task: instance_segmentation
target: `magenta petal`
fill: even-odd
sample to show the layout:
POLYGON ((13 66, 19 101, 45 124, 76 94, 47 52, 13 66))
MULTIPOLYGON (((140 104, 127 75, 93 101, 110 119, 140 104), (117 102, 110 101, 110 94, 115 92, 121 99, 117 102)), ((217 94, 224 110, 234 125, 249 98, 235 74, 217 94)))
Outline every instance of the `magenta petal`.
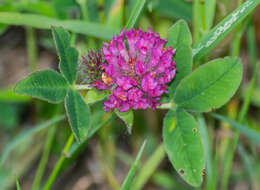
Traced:
POLYGON ((152 75, 147 75, 143 77, 141 85, 143 90, 146 92, 149 92, 147 91, 152 90, 156 87, 157 83, 153 77, 150 76, 152 75))
POLYGON ((146 71, 145 64, 143 62, 139 61, 137 62, 139 63, 137 63, 135 68, 136 74, 140 76, 141 75, 143 75, 146 71))
POLYGON ((130 89, 133 85, 131 84, 131 80, 127 77, 121 77, 117 78, 116 82, 118 86, 124 89, 125 90, 126 90, 130 89))

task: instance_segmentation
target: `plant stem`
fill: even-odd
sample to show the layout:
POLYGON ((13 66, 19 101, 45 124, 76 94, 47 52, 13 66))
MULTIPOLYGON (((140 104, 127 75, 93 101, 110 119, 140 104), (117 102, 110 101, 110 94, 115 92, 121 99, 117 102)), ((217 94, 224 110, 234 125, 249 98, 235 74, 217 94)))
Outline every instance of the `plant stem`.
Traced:
POLYGON ((57 126, 53 126, 48 132, 47 139, 44 148, 43 153, 41 158, 40 163, 37 170, 32 187, 32 190, 39 190, 41 182, 46 166, 48 160, 49 154, 51 150, 53 140, 55 135, 56 127, 57 126))
POLYGON ((205 0, 200 0, 201 8, 201 13, 202 27, 203 33, 206 32, 206 24, 205 9, 205 0))
POLYGON ((200 15, 199 11, 200 9, 200 5, 199 0, 194 0, 193 3, 193 39, 194 43, 197 43, 199 41, 200 35, 200 15))
POLYGON ((87 21, 89 20, 88 13, 87 4, 87 0, 77 0, 77 1, 80 6, 80 7, 82 14, 84 20, 87 21))
POLYGON ((68 156, 68 153, 71 146, 74 140, 74 136, 75 135, 71 134, 67 141, 67 142, 63 150, 63 153, 61 154, 59 159, 58 162, 57 162, 55 167, 48 179, 44 187, 43 186, 43 190, 50 190, 51 187, 55 180, 61 169, 61 167, 63 164, 63 163, 68 156))
POLYGON ((30 72, 34 72, 36 70, 37 66, 37 46, 36 41, 35 30, 31 27, 27 27, 25 28, 26 32, 26 37, 27 51, 29 67, 30 72))
POLYGON ((171 109, 176 108, 176 105, 172 102, 167 102, 169 103, 165 103, 157 107, 157 109, 171 109))
POLYGON ((98 7, 98 9, 102 9, 99 11, 99 17, 100 23, 104 24, 105 23, 105 19, 104 6, 104 0, 99 0, 97 1, 98 7))
POLYGON ((90 85, 74 85, 74 88, 77 90, 87 90, 92 88, 88 86, 90 85))
MULTIPOLYGON (((87 3, 88 5, 88 0, 77 0, 77 1, 80 6, 81 11, 82 15, 84 21, 89 21, 89 17, 88 8, 87 3)), ((96 43, 94 38, 90 37, 86 37, 87 42, 89 47, 94 48, 96 47, 96 43)))

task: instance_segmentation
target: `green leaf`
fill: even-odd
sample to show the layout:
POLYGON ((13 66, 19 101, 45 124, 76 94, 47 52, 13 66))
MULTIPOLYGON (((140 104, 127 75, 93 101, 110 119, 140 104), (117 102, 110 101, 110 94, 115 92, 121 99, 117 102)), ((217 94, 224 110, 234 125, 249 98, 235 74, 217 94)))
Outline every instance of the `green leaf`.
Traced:
POLYGON ((250 128, 249 126, 243 125, 232 120, 224 116, 214 113, 210 113, 211 116, 219 120, 223 121, 227 123, 232 127, 240 132, 254 142, 260 145, 260 136, 259 132, 255 130, 250 128))
POLYGON ((137 170, 138 165, 142 154, 146 144, 146 140, 142 145, 137 155, 136 159, 132 165, 130 170, 121 187, 120 190, 130 190, 131 188, 132 182, 133 184, 135 174, 137 170))
POLYGON ((239 86, 242 78, 242 65, 239 58, 225 58, 223 59, 217 59, 210 62, 200 67, 189 75, 183 79, 177 88, 174 98, 175 103, 180 107, 188 110, 202 112, 207 112, 214 108, 218 108, 225 104, 234 94, 239 86))
POLYGON ((191 50, 192 39, 191 34, 189 28, 187 24, 184 20, 181 20, 177 22, 170 28, 168 35, 168 39, 167 46, 170 45, 173 49, 176 48, 176 52, 175 59, 177 71, 176 70, 176 75, 171 83, 169 87, 169 93, 171 98, 172 98, 176 89, 176 88, 181 80, 188 74, 192 71, 192 48, 191 50))
POLYGON ((123 120, 127 127, 129 133, 131 134, 133 124, 134 116, 133 112, 134 111, 130 110, 126 112, 122 112, 116 111, 115 112, 119 118, 123 120))
POLYGON ((51 29, 52 26, 62 27, 65 29, 73 32, 82 34, 99 38, 107 40, 110 40, 115 34, 119 33, 119 29, 112 29, 108 27, 103 26, 100 24, 89 22, 77 20, 60 20, 48 17, 35 14, 20 13, 4 12, 0 12, 0 23, 12 25, 18 25, 29 26, 40 29, 51 29))
POLYGON ((60 61, 59 67, 61 72, 68 81, 70 84, 74 84, 75 80, 76 80, 78 64, 78 53, 76 49, 72 47, 70 47, 70 37, 69 33, 62 28, 60 27, 53 27, 52 29, 53 37, 55 41, 56 47, 59 55, 60 61))
POLYGON ((172 46, 172 48, 178 48, 184 45, 189 46, 192 44, 192 38, 191 33, 187 24, 184 20, 180 20, 174 24, 169 30, 168 37, 168 45, 172 46))
POLYGON ((206 35, 197 43, 194 45, 193 50, 193 56, 195 60, 197 60, 202 57, 206 55, 211 49, 217 45, 219 41, 223 39, 226 35, 240 23, 245 17, 251 13, 260 2, 260 0, 247 0, 247 1, 243 3, 240 7, 235 10, 228 16, 216 26, 206 35))
POLYGON ((89 90, 88 91, 85 98, 86 103, 90 104, 91 103, 95 103, 102 100, 108 96, 110 94, 108 93, 110 92, 97 90, 93 88, 89 90))
POLYGON ((65 99, 65 106, 69 121, 72 131, 76 139, 79 143, 82 142, 87 135, 91 126, 90 121, 90 109, 88 105, 87 105, 82 97, 79 92, 75 91, 76 90, 69 89, 68 93, 65 99))
POLYGON ((201 185, 203 179, 204 165, 204 154, 197 123, 191 115, 184 111, 177 110, 177 112, 170 110, 164 119, 163 135, 163 139, 166 151, 171 162, 182 178, 188 183, 193 186, 198 187, 201 185))
POLYGON ((133 10, 131 12, 130 17, 127 22, 127 24, 125 28, 128 29, 133 28, 139 16, 140 15, 143 8, 145 4, 146 0, 135 0, 135 4, 133 10))
POLYGON ((67 91, 68 85, 65 79, 58 73, 52 70, 46 70, 44 71, 36 72, 30 75, 24 79, 18 82, 14 90, 17 94, 25 95, 38 98, 53 103, 59 103, 63 101, 66 95, 67 91))
POLYGON ((190 73, 191 73, 192 69, 192 63, 193 65, 192 58, 192 51, 191 47, 187 46, 183 45, 185 46, 179 46, 181 47, 177 48, 175 57, 176 67, 177 69, 176 74, 169 86, 169 94, 171 98, 174 96, 176 89, 179 84, 184 77, 190 73))

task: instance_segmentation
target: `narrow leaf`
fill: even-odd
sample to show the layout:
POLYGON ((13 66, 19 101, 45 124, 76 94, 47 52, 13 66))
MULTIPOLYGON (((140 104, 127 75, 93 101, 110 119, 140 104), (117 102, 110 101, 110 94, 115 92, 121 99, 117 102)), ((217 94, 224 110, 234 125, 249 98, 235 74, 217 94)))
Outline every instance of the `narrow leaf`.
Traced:
POLYGON ((67 91, 68 85, 65 79, 58 73, 52 70, 46 70, 44 71, 36 72, 30 75, 24 79, 18 82, 14 90, 17 94, 27 95, 33 97, 48 101, 52 103, 59 103, 63 101, 66 95, 67 91))
POLYGON ((228 118, 218 114, 214 113, 210 113, 211 116, 219 120, 223 121, 227 123, 232 127, 240 132, 244 135, 248 137, 251 140, 260 145, 260 136, 259 132, 255 131, 257 130, 252 129, 249 127, 245 125, 243 125, 232 120, 228 118))
POLYGON ((133 124, 134 116, 133 112, 134 111, 130 110, 126 112, 122 112, 116 111, 115 112, 119 118, 123 120, 127 127, 129 133, 131 134, 133 124))
POLYGON ((225 104, 234 94, 239 86, 242 78, 242 65, 239 59, 235 58, 225 58, 223 59, 217 59, 210 62, 200 67, 185 78, 181 82, 176 90, 176 93, 174 99, 175 103, 180 107, 188 110, 202 112, 207 112, 214 108, 218 108, 225 104))
POLYGON ((60 115, 62 116, 58 116, 52 119, 35 126, 32 128, 25 131, 17 136, 10 142, 8 144, 3 151, 0 157, 0 168, 4 163, 8 155, 17 145, 21 144, 24 139, 28 138, 36 133, 45 129, 51 126, 56 123, 65 119, 65 115, 60 115))
POLYGON ((21 190, 21 189, 18 179, 16 177, 16 188, 17 190, 21 190))
POLYGON ((207 126, 204 118, 202 114, 198 114, 197 119, 200 133, 203 146, 204 147, 206 163, 206 167, 205 176, 207 180, 206 181, 206 189, 216 189, 217 182, 216 181, 216 171, 214 170, 214 166, 212 156, 211 144, 211 140, 207 126))
POLYGON ((134 182, 132 186, 131 185, 131 190, 139 190, 143 189, 144 185, 148 182, 150 178, 155 172, 159 165, 162 161, 165 156, 165 153, 164 148, 162 144, 160 144, 145 163, 140 170, 140 171, 136 177, 134 182))
POLYGON ((114 0, 113 6, 112 7, 108 15, 107 24, 109 26, 113 26, 115 28, 122 28, 123 24, 124 14, 124 1, 126 0, 114 0))
POLYGON ((131 186, 133 182, 135 174, 137 170, 138 165, 142 154, 146 144, 146 140, 142 145, 138 153, 135 161, 132 165, 130 170, 121 187, 120 190, 130 190, 131 188, 131 186))
POLYGON ((204 157, 203 148, 200 137, 198 126, 194 118, 188 113, 183 111, 177 110, 177 112, 170 110, 167 114, 164 120, 163 135, 163 139, 166 151, 169 158, 174 167, 182 178, 188 183, 193 186, 198 187, 201 185, 203 179, 204 165, 204 157))
POLYGON ((88 105, 87 105, 82 97, 79 92, 69 89, 68 93, 65 99, 65 106, 68 117, 72 131, 76 139, 79 143, 83 141, 89 131, 91 125, 90 122, 90 109, 88 105))
POLYGON ((207 54, 211 49, 217 45, 220 40, 221 40, 233 29, 248 15, 249 15, 260 2, 260 0, 246 0, 240 7, 235 10, 228 16, 216 26, 206 35, 197 43, 194 45, 193 50, 193 56, 195 60, 197 60, 207 54))
POLYGON ((100 25, 100 24, 83 21, 77 20, 60 20, 48 17, 35 14, 20 13, 6 12, 0 12, 0 23, 2 23, 12 25, 20 25, 29 26, 40 29, 51 29, 52 26, 58 26, 62 27, 67 30, 69 30, 73 32, 82 34, 99 38, 108 40, 112 38, 115 34, 119 33, 119 29, 111 29, 111 28, 100 25))
POLYGON ((70 84, 74 84, 74 83, 76 79, 78 63, 78 53, 76 49, 72 47, 70 47, 70 37, 69 33, 62 28, 60 27, 53 27, 52 29, 53 37, 55 41, 56 47, 59 55, 60 61, 59 67, 61 72, 70 84))
POLYGON ((135 0, 135 4, 133 10, 131 11, 130 18, 129 18, 127 23, 126 28, 127 29, 133 28, 139 16, 140 15, 143 8, 145 4, 146 0, 135 0))

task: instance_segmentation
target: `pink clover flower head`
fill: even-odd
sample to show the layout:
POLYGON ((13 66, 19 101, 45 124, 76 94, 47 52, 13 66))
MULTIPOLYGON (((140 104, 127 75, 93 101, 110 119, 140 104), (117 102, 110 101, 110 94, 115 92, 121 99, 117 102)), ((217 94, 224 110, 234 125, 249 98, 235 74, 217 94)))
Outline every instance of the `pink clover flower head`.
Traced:
POLYGON ((161 39, 159 35, 154 33, 148 28, 148 32, 143 32, 140 30, 133 29, 125 30, 123 29, 119 35, 112 38, 110 42, 103 45, 104 62, 102 65, 103 71, 102 76, 102 80, 97 81, 95 85, 97 89, 103 89, 111 91, 111 94, 108 100, 104 102, 104 109, 107 111, 117 109, 121 112, 127 111, 130 109, 146 109, 150 107, 153 109, 160 105, 160 98, 163 93, 167 93, 168 84, 174 78, 176 71, 175 63, 172 59, 176 50, 169 47, 164 47, 166 43, 166 40, 161 39))

